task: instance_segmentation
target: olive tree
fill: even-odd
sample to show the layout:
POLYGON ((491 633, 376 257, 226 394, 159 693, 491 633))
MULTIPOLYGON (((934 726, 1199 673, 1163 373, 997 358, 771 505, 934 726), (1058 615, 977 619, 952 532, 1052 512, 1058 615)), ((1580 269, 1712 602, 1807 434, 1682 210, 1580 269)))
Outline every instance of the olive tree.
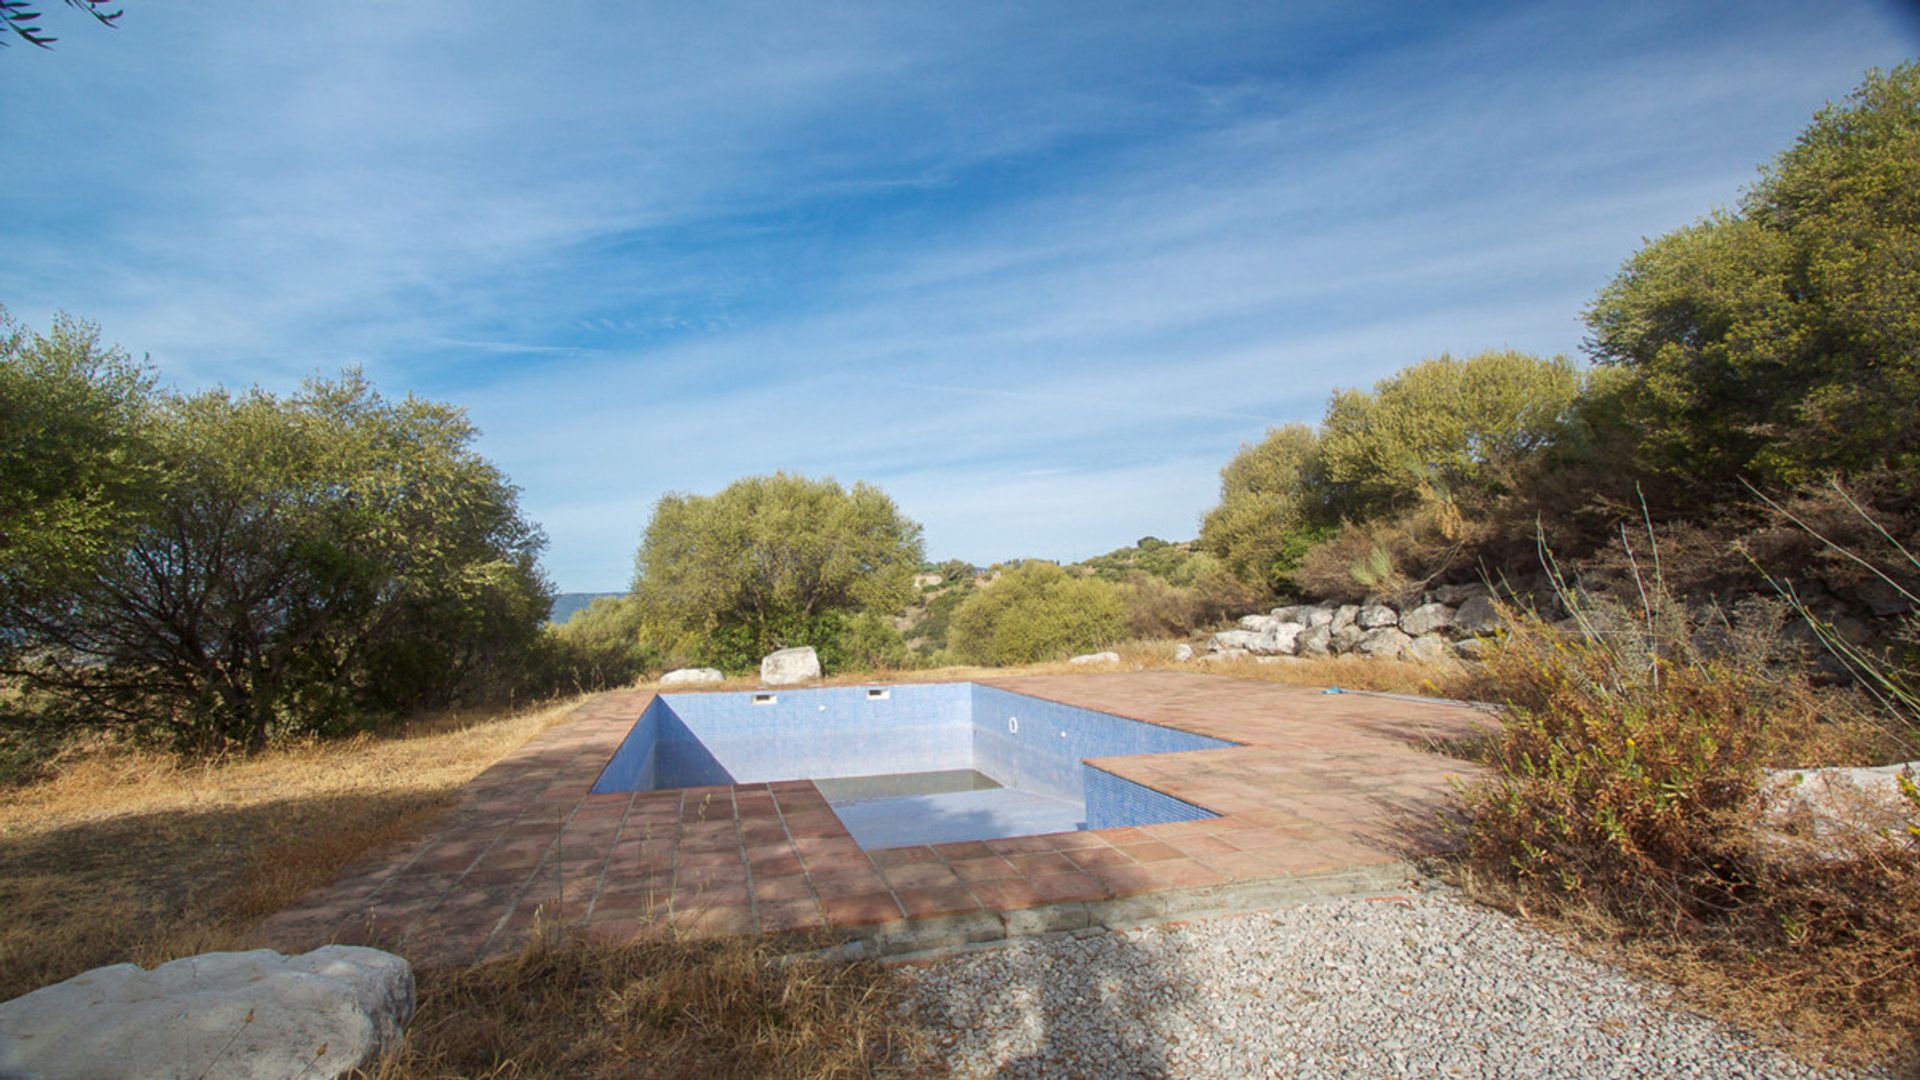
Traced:
POLYGON ((1693 487, 1724 487, 1744 478, 1789 485, 1826 473, 1888 467, 1911 475, 1920 470, 1920 182, 1920 66, 1909 62, 1887 73, 1872 72, 1845 103, 1824 108, 1791 148, 1779 155, 1737 206, 1651 241, 1633 256, 1587 311, 1594 358, 1633 373, 1620 387, 1623 423, 1635 434, 1640 466, 1693 487))
POLYGON ((285 734, 342 732, 396 712, 507 684, 542 627, 552 597, 534 562, 544 540, 519 514, 516 489, 470 448, 475 432, 458 408, 417 399, 385 400, 355 371, 283 398, 261 391, 150 395, 126 438, 141 481, 114 497, 113 525, 95 551, 43 587, 7 591, 4 621, 16 637, 5 673, 63 696, 90 722, 121 722, 164 730, 180 743, 201 746, 254 742, 285 734))
POLYGON ((921 526, 902 515, 892 499, 878 488, 862 482, 845 489, 836 481, 782 473, 739 479, 712 496, 669 494, 658 501, 637 554, 632 593, 647 631, 672 653, 740 672, 754 665, 762 655, 779 647, 810 645, 822 650, 825 661, 843 639, 857 631, 863 652, 873 649, 874 624, 857 616, 896 614, 914 599, 913 578, 924 558, 921 526))

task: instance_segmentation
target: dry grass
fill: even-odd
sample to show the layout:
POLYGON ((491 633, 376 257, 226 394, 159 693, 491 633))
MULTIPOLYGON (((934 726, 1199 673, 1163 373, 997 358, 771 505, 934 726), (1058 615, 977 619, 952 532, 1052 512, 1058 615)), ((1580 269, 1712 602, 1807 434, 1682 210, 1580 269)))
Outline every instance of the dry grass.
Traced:
MULTIPOLYGON (((1343 656, 1310 659, 1283 657, 1265 663, 1251 656, 1222 661, 1197 660, 1181 662, 1172 658, 1177 641, 1138 641, 1112 647, 1121 658, 1118 664, 1075 665, 1064 661, 1009 667, 961 666, 834 674, 808 686, 873 685, 883 683, 936 683, 1042 675, 1095 675, 1117 671, 1163 670, 1216 675, 1293 685, 1449 697, 1456 696, 1470 687, 1465 666, 1435 667, 1416 663, 1343 656)), ((672 692, 732 691, 759 688, 758 676, 737 676, 716 684, 670 688, 672 692)), ((657 689, 657 683, 642 683, 644 688, 657 689)))
POLYGON ((565 716, 576 702, 566 701, 503 717, 441 715, 348 742, 290 746, 235 760, 190 763, 152 752, 104 743, 70 753, 47 781, 0 791, 0 998, 9 997, 105 963, 129 960, 146 965, 201 951, 233 947, 253 922, 327 881, 352 858, 408 833, 450 803, 455 791, 491 763, 565 716))
POLYGON ((1900 1070, 1920 1067, 1920 840, 1867 833, 1828 839, 1818 856, 1782 847, 1763 826, 1763 768, 1887 752, 1884 728, 1862 721, 1835 723, 1851 707, 1848 695, 1812 685, 1796 667, 1747 650, 1719 659, 1694 651, 1684 613, 1655 602, 1647 631, 1617 630, 1584 640, 1565 637, 1533 620, 1516 619, 1506 645, 1484 672, 1483 692, 1514 708, 1480 756, 1489 770, 1461 793, 1470 822, 1462 876, 1472 896, 1542 920, 1608 957, 1679 988, 1691 1003, 1809 1055, 1848 1063, 1885 1062, 1900 1070))
POLYGON ((871 962, 847 963, 784 955, 804 941, 736 938, 702 942, 658 940, 616 946, 578 936, 538 932, 520 955, 471 967, 435 969, 422 973, 418 1011, 401 1052, 375 1074, 381 1080, 438 1080, 459 1077, 761 1077, 766 1076, 865 1077, 903 1072, 924 1057, 924 1044, 903 1013, 887 970, 871 962))

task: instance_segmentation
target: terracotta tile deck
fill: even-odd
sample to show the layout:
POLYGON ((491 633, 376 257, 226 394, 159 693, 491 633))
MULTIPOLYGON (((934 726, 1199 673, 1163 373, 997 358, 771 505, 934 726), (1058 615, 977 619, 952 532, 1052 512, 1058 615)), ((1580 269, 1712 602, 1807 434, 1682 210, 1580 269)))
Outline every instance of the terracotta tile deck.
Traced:
POLYGON ((1473 767, 1422 748, 1487 725, 1486 714, 1461 706, 1352 695, 1202 674, 1143 672, 982 680, 999 688, 1240 742, 1235 748, 1095 760, 1104 769, 1217 812, 1219 818, 1163 825, 866 851, 854 842, 810 780, 602 795, 587 792, 652 695, 635 690, 601 695, 473 780, 433 834, 377 854, 259 927, 260 942, 288 950, 330 941, 382 944, 421 964, 461 962, 518 945, 537 913, 621 938, 667 924, 695 935, 864 928, 1389 864, 1435 850, 1449 781, 1473 767))

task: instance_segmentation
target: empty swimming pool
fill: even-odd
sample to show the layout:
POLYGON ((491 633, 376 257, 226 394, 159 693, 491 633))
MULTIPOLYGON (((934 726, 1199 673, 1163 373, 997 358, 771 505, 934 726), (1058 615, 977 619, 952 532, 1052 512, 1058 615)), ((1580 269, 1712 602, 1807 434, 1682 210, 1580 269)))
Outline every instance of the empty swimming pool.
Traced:
POLYGON ((599 776, 594 793, 812 779, 857 843, 869 849, 1189 820, 1214 816, 1203 809, 1086 763, 1089 758, 1209 749, 1234 745, 1226 741, 970 683, 663 695, 655 697, 599 776))

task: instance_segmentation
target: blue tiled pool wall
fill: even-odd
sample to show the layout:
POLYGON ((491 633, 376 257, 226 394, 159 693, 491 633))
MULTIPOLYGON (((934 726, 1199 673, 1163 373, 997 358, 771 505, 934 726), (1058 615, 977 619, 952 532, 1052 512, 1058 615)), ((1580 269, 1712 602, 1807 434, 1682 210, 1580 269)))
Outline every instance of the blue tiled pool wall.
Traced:
POLYGON ((1088 830, 1187 821, 1218 816, 1195 805, 1123 778, 1099 768, 1089 765, 1084 767, 1085 778, 1084 827, 1088 830))
POLYGON ((870 699, 864 687, 775 692, 768 704, 754 704, 748 693, 657 695, 595 784, 595 792, 763 782, 806 777, 837 777, 937 771, 965 766, 972 754, 968 712, 971 700, 966 684, 928 684, 887 688, 885 698, 870 699))
POLYGON ((1222 740, 1159 726, 972 683, 973 767, 1006 785, 1079 802, 1085 800, 1087 768, 1082 759, 1217 748, 1233 745, 1222 740))
POLYGON ((770 703, 754 704, 750 693, 661 695, 653 700, 594 785, 594 793, 780 780, 931 772, 970 766, 1006 786, 1086 805, 1087 829, 1213 817, 1209 812, 1083 763, 1085 758, 1217 748, 1233 743, 975 684, 894 685, 877 701, 862 687, 775 692, 770 703))

